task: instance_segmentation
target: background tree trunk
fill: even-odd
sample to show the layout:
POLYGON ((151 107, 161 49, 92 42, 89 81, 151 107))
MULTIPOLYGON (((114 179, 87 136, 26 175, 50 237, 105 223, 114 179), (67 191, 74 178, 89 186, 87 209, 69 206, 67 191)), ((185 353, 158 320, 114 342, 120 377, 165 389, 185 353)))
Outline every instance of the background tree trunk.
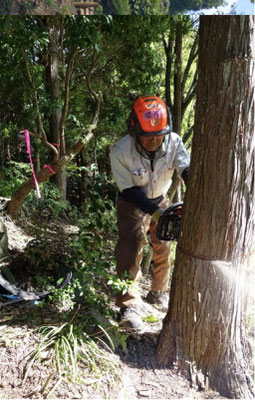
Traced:
POLYGON ((174 91, 173 114, 173 131, 181 135, 182 112, 182 98, 183 94, 182 89, 182 39, 183 35, 180 29, 176 34, 175 43, 175 60, 174 83, 174 91))
MULTIPOLYGON (((48 20, 50 36, 49 57, 49 88, 52 100, 54 106, 52 114, 50 118, 50 134, 52 142, 56 144, 60 156, 65 155, 65 140, 60 141, 60 131, 61 109, 61 89, 59 77, 59 65, 60 61, 59 52, 59 35, 58 30, 62 28, 56 24, 49 21, 48 20)), ((66 166, 62 166, 64 167, 55 174, 52 178, 59 190, 60 194, 62 200, 66 200, 67 181, 66 172, 66 166)))
MULTIPOLYGON (((173 131, 181 135, 183 117, 190 103, 195 96, 197 83, 197 72, 192 74, 192 66, 197 57, 198 41, 198 34, 194 34, 194 39, 189 38, 192 44, 189 52, 188 59, 183 60, 183 42, 185 34, 191 29, 194 29, 190 26, 188 31, 186 27, 190 25, 190 20, 185 18, 181 20, 178 17, 173 23, 163 40, 166 60, 165 79, 165 96, 166 102, 171 111, 173 120, 173 131), (192 82, 189 82, 189 75, 193 76, 192 82), (173 89, 171 82, 171 76, 173 76, 173 89), (183 64, 185 67, 183 70, 183 64)), ((181 181, 176 172, 173 175, 173 181, 168 193, 170 201, 180 201, 181 189, 180 185, 181 181)), ((187 141, 192 133, 192 129, 189 134, 186 132, 183 138, 184 145, 187 141)))
POLYGON ((255 228, 255 201, 254 178, 255 169, 254 106, 254 16, 202 16, 200 28, 199 59, 199 79, 190 176, 185 202, 181 234, 178 244, 175 266, 171 288, 169 309, 164 322, 157 353, 158 361, 166 365, 177 362, 181 370, 188 371, 191 379, 203 388, 209 386, 228 398, 254 398, 254 390, 249 373, 251 357, 250 348, 245 332, 245 273, 254 244, 255 228))

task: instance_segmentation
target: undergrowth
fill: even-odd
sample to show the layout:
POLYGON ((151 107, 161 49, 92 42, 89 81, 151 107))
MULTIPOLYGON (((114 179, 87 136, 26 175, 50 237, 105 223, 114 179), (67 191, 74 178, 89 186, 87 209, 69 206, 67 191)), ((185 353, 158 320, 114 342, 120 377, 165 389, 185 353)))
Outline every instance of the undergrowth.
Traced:
MULTIPOLYGON (((51 290, 50 295, 44 300, 40 301, 32 311, 19 317, 20 321, 31 327, 36 332, 38 339, 36 347, 27 357, 23 375, 23 382, 30 378, 39 363, 51 367, 48 377, 41 382, 40 393, 46 398, 56 391, 61 382, 66 381, 82 385, 88 376, 93 376, 99 386, 102 382, 110 388, 119 377, 119 367, 114 354, 116 347, 121 346, 125 352, 127 335, 121 332, 116 322, 116 314, 112 307, 112 297, 121 290, 125 291, 131 282, 127 279, 120 280, 115 273, 114 247, 116 241, 117 225, 113 202, 107 196, 103 199, 98 192, 103 182, 103 176, 94 175, 94 190, 89 190, 89 195, 82 211, 67 202, 63 202, 55 186, 50 181, 40 185, 42 199, 37 199, 35 191, 28 196, 23 206, 20 220, 24 228, 33 232, 34 239, 30 241, 18 262, 19 268, 22 264, 22 280, 28 279, 34 291, 51 290), (72 271, 72 282, 61 290, 55 288, 68 271, 72 271), (73 225, 73 233, 60 233, 62 225, 73 225), (50 306, 52 318, 50 323, 45 323, 42 317, 44 312, 49 313, 50 306), (60 234, 61 238, 55 236, 60 234)), ((15 174, 10 179, 10 187, 6 188, 6 197, 14 188, 14 184, 18 186, 28 171, 19 165, 15 174)))

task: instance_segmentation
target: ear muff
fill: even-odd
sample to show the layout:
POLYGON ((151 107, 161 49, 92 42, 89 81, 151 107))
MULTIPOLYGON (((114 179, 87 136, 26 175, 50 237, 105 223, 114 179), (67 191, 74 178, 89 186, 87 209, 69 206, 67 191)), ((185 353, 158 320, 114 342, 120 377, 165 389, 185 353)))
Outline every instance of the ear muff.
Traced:
POLYGON ((129 116, 126 122, 127 122, 128 131, 130 135, 131 136, 135 136, 134 129, 133 130, 132 114, 133 111, 132 111, 129 116))
POLYGON ((134 109, 133 109, 130 114, 128 119, 127 120, 127 124, 130 136, 136 137, 134 136, 139 135, 142 133, 141 127, 135 112, 134 109))
POLYGON ((167 111, 167 115, 168 123, 170 130, 170 132, 172 132, 173 126, 172 116, 169 106, 166 105, 167 111))

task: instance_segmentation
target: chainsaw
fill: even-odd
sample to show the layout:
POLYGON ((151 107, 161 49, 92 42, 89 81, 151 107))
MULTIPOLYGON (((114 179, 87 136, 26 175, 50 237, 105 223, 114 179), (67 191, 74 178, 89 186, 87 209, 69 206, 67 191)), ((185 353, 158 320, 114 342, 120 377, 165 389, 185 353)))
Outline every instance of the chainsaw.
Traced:
POLYGON ((156 234, 157 238, 161 240, 170 241, 177 241, 179 236, 180 230, 182 210, 183 206, 183 202, 178 202, 173 204, 168 208, 166 209, 159 219, 156 234))

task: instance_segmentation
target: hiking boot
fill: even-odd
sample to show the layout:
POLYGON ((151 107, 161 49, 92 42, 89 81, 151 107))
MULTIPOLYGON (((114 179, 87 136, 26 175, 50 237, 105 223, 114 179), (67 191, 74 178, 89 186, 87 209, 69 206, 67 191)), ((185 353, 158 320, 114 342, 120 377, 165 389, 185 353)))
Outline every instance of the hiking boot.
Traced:
POLYGON ((143 323, 140 316, 140 310, 138 306, 130 306, 128 307, 122 307, 120 311, 121 313, 121 319, 120 326, 128 330, 142 330, 144 327, 143 323))
POLYGON ((166 292, 154 291, 150 291, 147 295, 145 299, 147 302, 154 305, 162 311, 165 312, 168 310, 168 293, 166 292))

